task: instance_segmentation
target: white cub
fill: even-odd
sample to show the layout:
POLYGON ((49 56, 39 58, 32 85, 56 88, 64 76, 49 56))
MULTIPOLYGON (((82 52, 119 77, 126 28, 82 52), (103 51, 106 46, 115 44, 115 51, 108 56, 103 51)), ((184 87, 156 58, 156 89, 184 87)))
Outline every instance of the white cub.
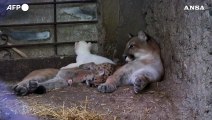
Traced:
POLYGON ((76 63, 72 63, 66 66, 61 68, 61 69, 65 69, 77 67, 82 64, 93 62, 96 64, 108 63, 115 64, 113 61, 107 58, 97 55, 93 54, 89 51, 91 51, 91 48, 92 44, 90 42, 88 43, 84 41, 78 41, 80 42, 76 42, 75 45, 75 52, 77 56, 76 59, 76 63))

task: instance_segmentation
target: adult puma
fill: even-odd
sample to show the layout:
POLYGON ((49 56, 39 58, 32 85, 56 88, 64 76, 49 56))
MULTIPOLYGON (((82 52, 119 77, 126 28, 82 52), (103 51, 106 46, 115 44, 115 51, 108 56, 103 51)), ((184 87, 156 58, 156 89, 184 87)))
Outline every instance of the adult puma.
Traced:
POLYGON ((98 87, 98 91, 105 93, 109 93, 114 91, 116 90, 118 86, 125 84, 129 85, 133 85, 134 91, 136 93, 140 93, 145 86, 150 83, 159 81, 162 77, 164 73, 164 70, 162 62, 160 55, 160 50, 159 46, 156 41, 142 31, 140 31, 139 33, 138 31, 138 36, 132 37, 130 39, 126 46, 124 53, 125 58, 128 63, 124 65, 117 70, 116 70, 114 74, 108 77, 105 83, 99 85, 98 87))

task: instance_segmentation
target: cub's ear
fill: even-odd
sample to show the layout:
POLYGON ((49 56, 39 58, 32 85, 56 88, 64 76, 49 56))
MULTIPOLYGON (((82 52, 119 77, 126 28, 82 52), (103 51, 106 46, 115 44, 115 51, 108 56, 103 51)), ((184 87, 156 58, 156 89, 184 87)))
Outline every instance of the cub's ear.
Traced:
POLYGON ((147 36, 146 35, 143 31, 139 31, 138 34, 138 38, 142 41, 146 41, 147 40, 147 36))
POLYGON ((88 42, 88 46, 90 46, 91 48, 92 44, 91 42, 90 42, 88 42))
POLYGON ((128 37, 130 38, 135 37, 130 33, 128 33, 128 37))
POLYGON ((75 42, 75 48, 78 44, 78 42, 75 42))
POLYGON ((100 69, 98 72, 98 74, 99 76, 103 76, 105 74, 104 70, 100 69))

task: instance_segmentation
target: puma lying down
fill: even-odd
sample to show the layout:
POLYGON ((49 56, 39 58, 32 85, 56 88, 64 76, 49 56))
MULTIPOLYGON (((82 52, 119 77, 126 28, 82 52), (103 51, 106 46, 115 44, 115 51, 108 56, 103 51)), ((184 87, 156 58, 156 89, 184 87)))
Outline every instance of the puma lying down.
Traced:
POLYGON ((138 31, 138 36, 132 37, 134 36, 131 36, 129 41, 127 44, 123 55, 128 63, 124 65, 117 70, 116 70, 114 74, 108 77, 105 83, 99 85, 98 87, 98 91, 105 93, 109 93, 115 91, 119 86, 124 85, 133 85, 133 88, 135 93, 139 93, 150 83, 159 81, 162 77, 164 73, 164 70, 160 55, 160 49, 156 41, 144 33, 144 32, 140 31, 139 33, 138 31))
POLYGON ((51 90, 63 88, 68 86, 74 83, 78 83, 85 82, 89 86, 97 86, 100 84, 105 82, 108 76, 112 75, 112 72, 113 74, 115 68, 114 64, 109 63, 105 63, 99 64, 97 65, 92 62, 93 63, 88 63, 80 65, 79 67, 74 68, 60 69, 62 70, 52 69, 46 69, 36 70, 32 72, 24 78, 21 82, 14 86, 14 90, 17 95, 26 95, 30 93, 37 93, 41 94, 51 90))

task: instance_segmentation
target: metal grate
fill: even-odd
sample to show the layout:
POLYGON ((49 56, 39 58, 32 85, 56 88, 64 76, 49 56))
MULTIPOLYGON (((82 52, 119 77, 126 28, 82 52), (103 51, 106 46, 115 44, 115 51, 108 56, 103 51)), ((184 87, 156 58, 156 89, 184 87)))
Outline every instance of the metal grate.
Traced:
MULTIPOLYGON (((72 41, 66 42, 58 42, 57 38, 58 36, 57 30, 57 26, 63 24, 94 24, 98 23, 98 16, 96 20, 90 20, 78 21, 74 21, 58 22, 57 19, 57 5, 59 4, 76 3, 96 3, 97 5, 97 0, 91 0, 81 1, 77 0, 73 1, 58 1, 54 0, 53 2, 45 2, 29 3, 26 4, 30 5, 53 5, 54 17, 52 18, 54 18, 53 22, 43 23, 36 23, 18 24, 14 24, 0 25, 0 29, 2 27, 18 27, 35 26, 42 26, 49 25, 53 26, 54 30, 54 32, 50 34, 54 34, 54 41, 51 43, 44 43, 26 44, 17 44, 10 45, 6 44, 7 41, 8 43, 8 36, 6 41, 5 37, 5 34, 2 34, 0 39, 6 42, 3 44, 0 45, 0 51, 3 50, 10 48, 19 47, 39 46, 48 46, 46 45, 54 46, 54 51, 55 55, 59 55, 58 54, 57 46, 59 45, 68 44, 72 44, 76 43, 72 41)), ((97 43, 97 41, 96 41, 90 41, 88 42, 97 43)))

